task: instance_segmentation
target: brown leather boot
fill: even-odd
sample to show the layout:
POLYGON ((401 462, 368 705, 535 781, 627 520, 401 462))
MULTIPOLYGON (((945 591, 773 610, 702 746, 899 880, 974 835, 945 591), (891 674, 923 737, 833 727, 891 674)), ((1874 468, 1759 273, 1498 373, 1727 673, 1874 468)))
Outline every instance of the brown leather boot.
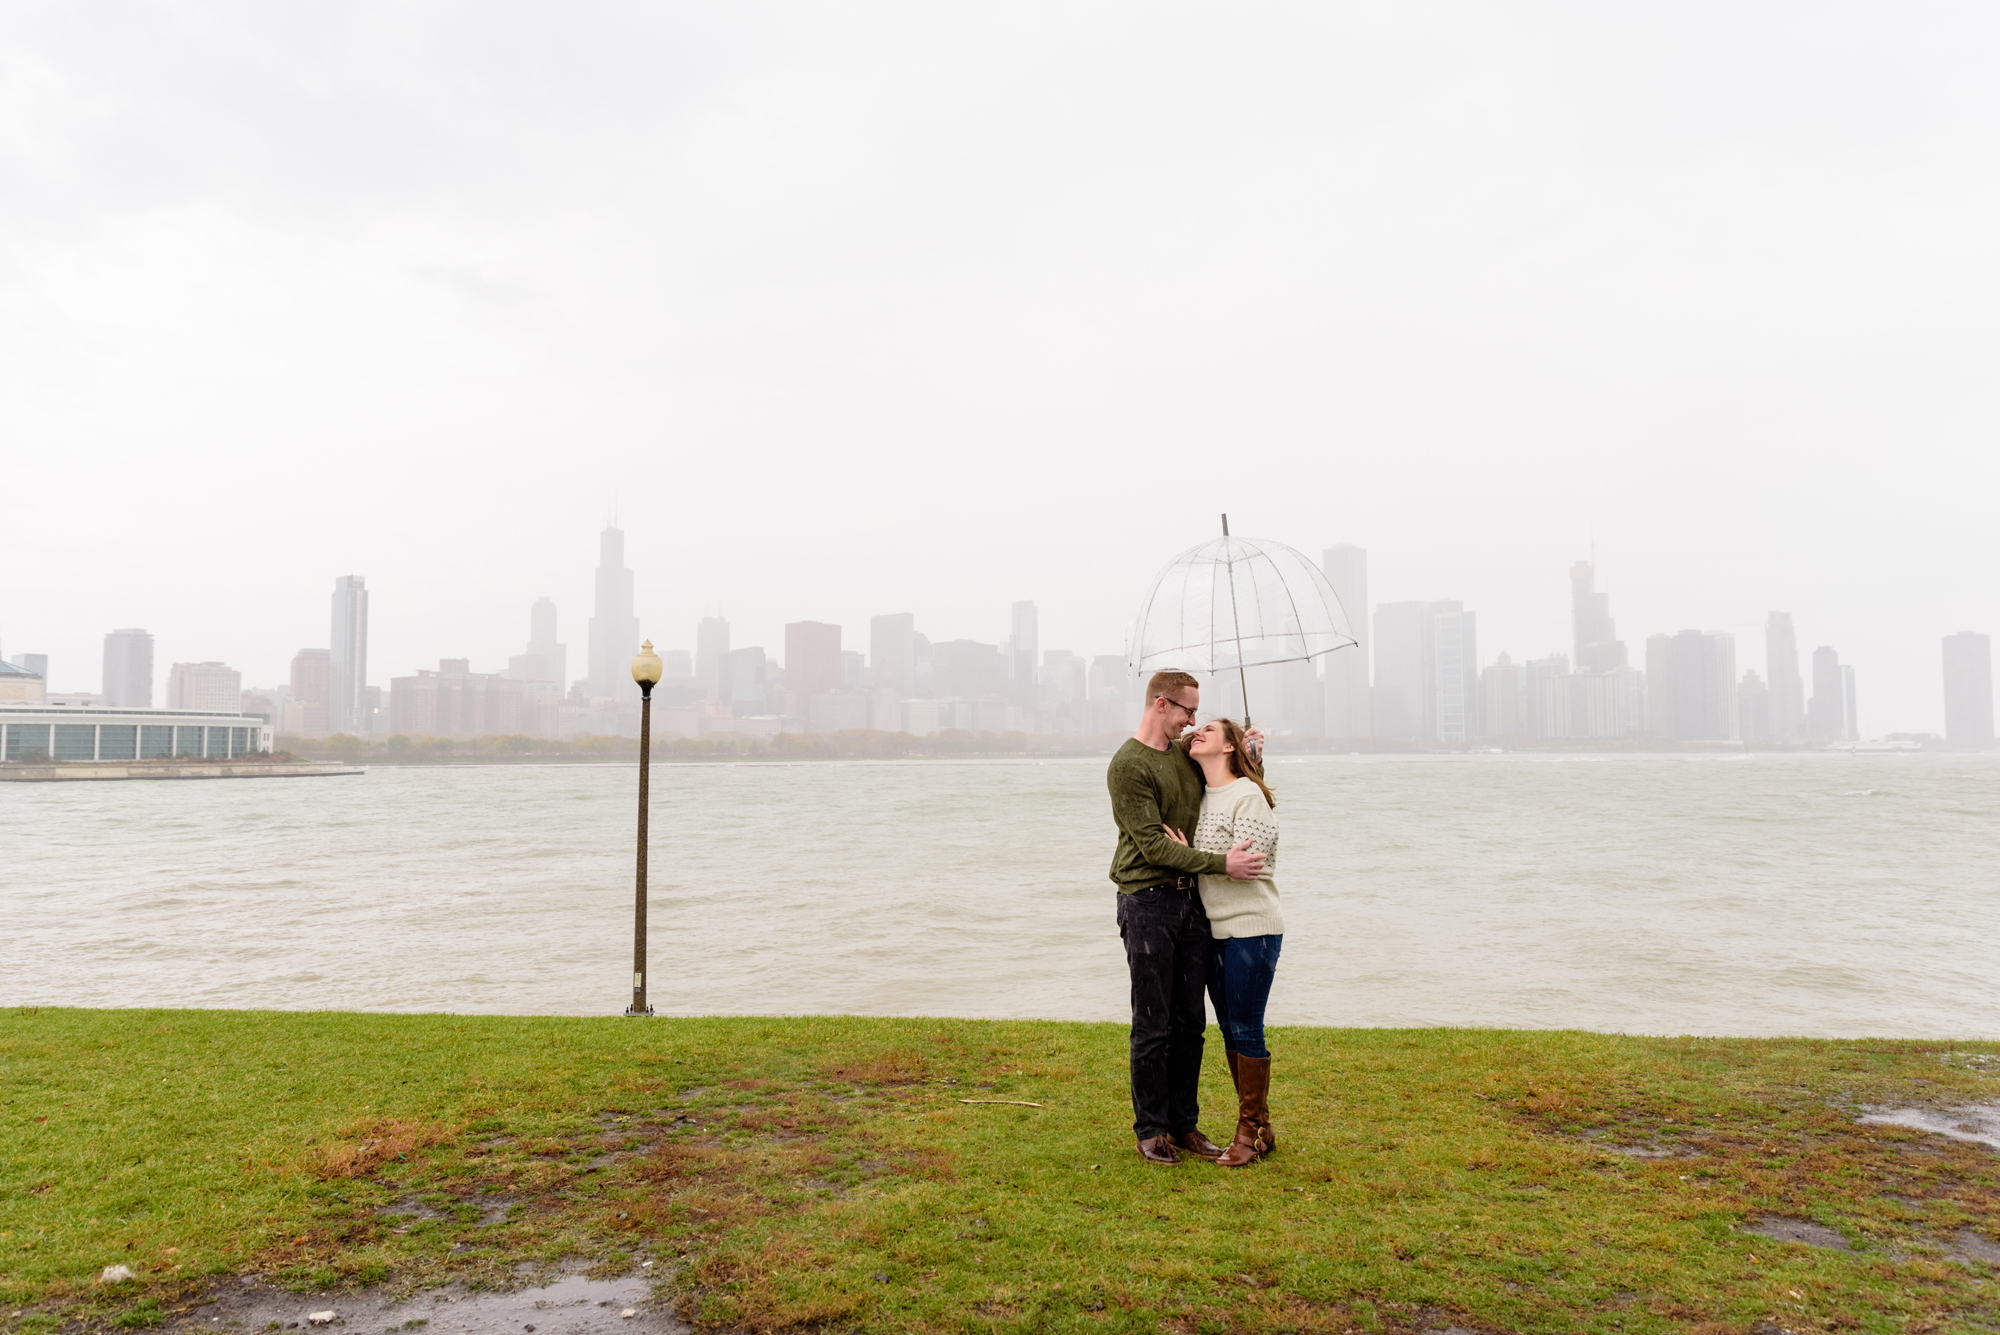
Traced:
POLYGON ((1211 1160, 1219 1158, 1223 1151, 1206 1137, 1200 1130, 1197 1129, 1172 1138, 1173 1144, 1180 1150, 1211 1160))
POLYGON ((1263 1143, 1262 1154, 1267 1157, 1276 1151, 1277 1145, 1275 1132, 1270 1119, 1268 1103, 1269 1099, 1269 1076, 1270 1058, 1262 1059, 1263 1071, 1259 1110, 1260 1120, 1259 1129, 1263 1143))
POLYGON ((1268 1157, 1276 1151, 1277 1142, 1269 1111, 1270 1066, 1271 1058, 1261 1059, 1262 1072, 1258 1104, 1259 1123, 1258 1128, 1262 1143, 1261 1155, 1268 1157))
MULTIPOLYGON (((1225 1050, 1232 1077, 1232 1081, 1237 1091, 1240 1103, 1242 1090, 1238 1067, 1239 1052, 1225 1050)), ((1266 1156, 1276 1150, 1275 1133, 1267 1120, 1262 1129, 1266 1146, 1263 1152, 1266 1156)), ((1268 1058, 1263 1060, 1268 1064, 1268 1058)))
POLYGON ((1254 1162, 1271 1148, 1269 1140, 1268 1089, 1270 1058, 1253 1058, 1237 1054, 1237 1068, 1239 1099, 1239 1119, 1234 1140, 1217 1162, 1224 1167, 1242 1167, 1254 1162))

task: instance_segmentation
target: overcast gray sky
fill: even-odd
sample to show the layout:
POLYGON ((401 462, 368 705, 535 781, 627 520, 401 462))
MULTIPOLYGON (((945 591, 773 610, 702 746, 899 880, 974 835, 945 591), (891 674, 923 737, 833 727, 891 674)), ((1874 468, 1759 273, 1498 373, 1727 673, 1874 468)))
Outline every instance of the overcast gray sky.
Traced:
POLYGON ((1459 597, 1479 612, 1482 660, 1568 646, 1566 566, 1595 543, 1622 637, 1690 627, 1734 629, 1740 666, 1762 666, 1764 612, 1793 610, 1804 649, 1830 642, 1856 667, 1864 730, 1941 729, 1938 636, 1996 627, 1995 435, 2000 429, 2000 45, 1990 7, 1907 5, 515 5, 17 4, 0 11, 0 645, 53 654, 56 687, 95 690, 105 630, 150 627, 161 663, 218 658, 270 683, 300 646, 325 644, 332 578, 360 572, 373 591, 372 681, 457 655, 491 670, 522 649, 530 601, 553 595, 580 676, 598 527, 617 492, 647 635, 682 648, 706 611, 778 653, 786 620, 837 620, 864 650, 869 614, 910 609, 932 638, 1001 638, 1010 600, 1040 603, 1044 646, 1112 653, 1154 569, 1231 512, 1235 529, 1317 551, 1341 539, 1370 549, 1377 600, 1459 597))

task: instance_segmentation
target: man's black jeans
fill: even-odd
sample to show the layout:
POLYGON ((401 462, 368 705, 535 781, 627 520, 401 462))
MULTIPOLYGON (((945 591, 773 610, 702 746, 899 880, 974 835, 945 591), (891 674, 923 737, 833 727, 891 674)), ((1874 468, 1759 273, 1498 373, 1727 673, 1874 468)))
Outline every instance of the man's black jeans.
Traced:
POLYGON ((1205 1031, 1204 989, 1211 946, 1210 927, 1197 890, 1154 887, 1117 896, 1117 919, 1128 960, 1131 982, 1130 1078, 1135 1134, 1140 1141, 1163 1133, 1178 1136, 1196 1129, 1198 1121, 1198 1086, 1205 1031))

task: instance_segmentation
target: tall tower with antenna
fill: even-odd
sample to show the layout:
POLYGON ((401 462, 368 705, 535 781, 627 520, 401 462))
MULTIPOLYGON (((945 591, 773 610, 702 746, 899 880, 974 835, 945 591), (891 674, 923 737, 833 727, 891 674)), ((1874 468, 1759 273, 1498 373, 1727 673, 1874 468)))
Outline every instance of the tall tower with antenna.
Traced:
POLYGON ((634 612, 634 574, 624 564, 624 532, 618 527, 614 501, 600 537, 600 562, 596 573, 594 612, 589 622, 588 692, 592 698, 617 698, 636 690, 629 675, 629 663, 639 644, 639 624, 634 612))

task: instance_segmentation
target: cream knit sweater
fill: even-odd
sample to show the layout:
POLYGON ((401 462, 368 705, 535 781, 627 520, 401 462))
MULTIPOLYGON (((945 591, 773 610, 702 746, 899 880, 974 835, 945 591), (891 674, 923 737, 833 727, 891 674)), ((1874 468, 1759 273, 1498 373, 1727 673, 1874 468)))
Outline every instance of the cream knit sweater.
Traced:
POLYGON ((1263 875, 1257 880, 1241 881, 1228 877, 1204 874, 1199 877, 1199 889, 1214 939, 1283 934, 1284 929, 1278 894, 1273 880, 1279 830, 1276 816, 1254 781, 1241 777, 1223 788, 1205 787, 1199 818, 1191 843, 1198 850, 1222 854, 1244 839, 1251 839, 1254 851, 1264 854, 1263 875))

